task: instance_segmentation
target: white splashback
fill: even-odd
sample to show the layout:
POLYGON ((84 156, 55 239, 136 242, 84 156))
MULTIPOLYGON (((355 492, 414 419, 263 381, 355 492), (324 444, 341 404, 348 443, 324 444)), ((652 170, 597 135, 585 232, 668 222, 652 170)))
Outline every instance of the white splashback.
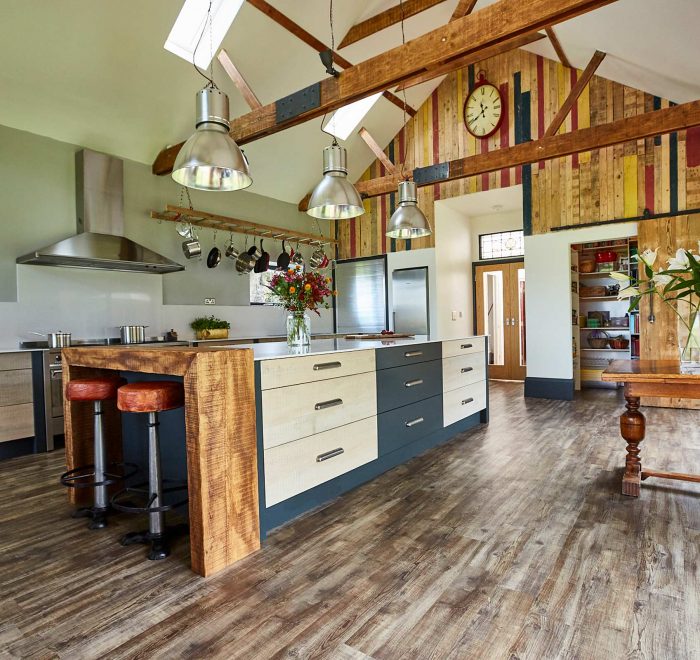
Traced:
MULTIPOLYGON (((162 282, 162 275, 22 265, 17 267, 18 303, 0 303, 0 348, 16 347, 21 340, 41 340, 29 331, 44 333, 54 331, 71 332, 74 338, 94 338, 119 336, 118 326, 124 324, 139 324, 148 325, 147 335, 160 335, 173 327, 182 339, 190 339, 194 336, 189 326, 190 321, 197 316, 213 314, 231 323, 230 336, 235 337, 253 337, 285 334, 286 312, 278 308, 266 306, 217 306, 163 305, 162 282)), ((312 333, 332 332, 332 312, 323 310, 320 318, 312 314, 312 333)))

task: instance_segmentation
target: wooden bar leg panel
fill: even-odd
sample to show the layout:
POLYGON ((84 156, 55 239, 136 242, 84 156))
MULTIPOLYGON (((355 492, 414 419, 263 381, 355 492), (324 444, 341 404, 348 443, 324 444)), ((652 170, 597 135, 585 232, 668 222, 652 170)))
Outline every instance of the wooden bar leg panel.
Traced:
POLYGON ((622 494, 635 497, 640 496, 641 474, 640 444, 645 437, 645 416, 639 411, 640 397, 632 396, 625 391, 626 410, 620 417, 621 436, 627 441, 627 453, 624 474, 622 484, 622 494))
POLYGON ((191 554, 192 570, 204 576, 211 575, 260 548, 257 472, 254 373, 252 351, 248 350, 198 353, 184 377, 191 554))

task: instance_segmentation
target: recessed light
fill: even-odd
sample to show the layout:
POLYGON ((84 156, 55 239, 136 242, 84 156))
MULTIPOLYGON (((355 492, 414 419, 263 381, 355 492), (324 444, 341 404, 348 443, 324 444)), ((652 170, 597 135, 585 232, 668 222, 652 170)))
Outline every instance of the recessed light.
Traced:
POLYGON ((165 49, 192 63, 195 49, 202 33, 203 35, 196 56, 195 63, 202 69, 207 69, 213 56, 218 50, 231 25, 242 5, 245 0, 213 0, 211 8, 211 39, 209 33, 209 28, 206 24, 209 3, 203 0, 186 0, 164 45, 165 49))
POLYGON ((341 140, 346 140, 382 94, 382 92, 370 96, 343 107, 336 111, 326 123, 323 130, 341 140))

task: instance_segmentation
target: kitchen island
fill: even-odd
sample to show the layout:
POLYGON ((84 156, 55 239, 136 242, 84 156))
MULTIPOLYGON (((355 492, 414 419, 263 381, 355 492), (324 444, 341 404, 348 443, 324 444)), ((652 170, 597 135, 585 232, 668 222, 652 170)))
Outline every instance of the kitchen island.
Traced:
MULTIPOLYGON (((71 379, 112 373, 182 377, 185 390, 184 438, 186 447, 192 570, 207 576, 257 550, 268 531, 407 460, 469 428, 488 421, 487 356, 484 337, 442 341, 419 338, 366 341, 338 339, 314 340, 305 355, 291 354, 285 343, 266 343, 243 346, 169 347, 100 347, 63 349, 64 384, 71 379)), ((65 402, 67 469, 91 462, 92 422, 90 406, 65 402)), ((120 459, 122 428, 116 409, 107 407, 105 418, 108 442, 115 460, 120 459)), ((162 438, 163 453, 167 451, 167 438, 162 438)))

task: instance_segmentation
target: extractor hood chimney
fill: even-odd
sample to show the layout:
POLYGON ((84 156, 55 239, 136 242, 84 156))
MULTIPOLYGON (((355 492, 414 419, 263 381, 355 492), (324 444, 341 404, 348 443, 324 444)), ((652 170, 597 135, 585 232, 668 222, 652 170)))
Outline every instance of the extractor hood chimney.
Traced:
POLYGON ((185 270, 183 266, 155 252, 124 237, 123 176, 123 160, 104 154, 85 149, 76 153, 76 187, 77 235, 17 258, 16 263, 23 264, 58 266, 161 274, 185 270))

